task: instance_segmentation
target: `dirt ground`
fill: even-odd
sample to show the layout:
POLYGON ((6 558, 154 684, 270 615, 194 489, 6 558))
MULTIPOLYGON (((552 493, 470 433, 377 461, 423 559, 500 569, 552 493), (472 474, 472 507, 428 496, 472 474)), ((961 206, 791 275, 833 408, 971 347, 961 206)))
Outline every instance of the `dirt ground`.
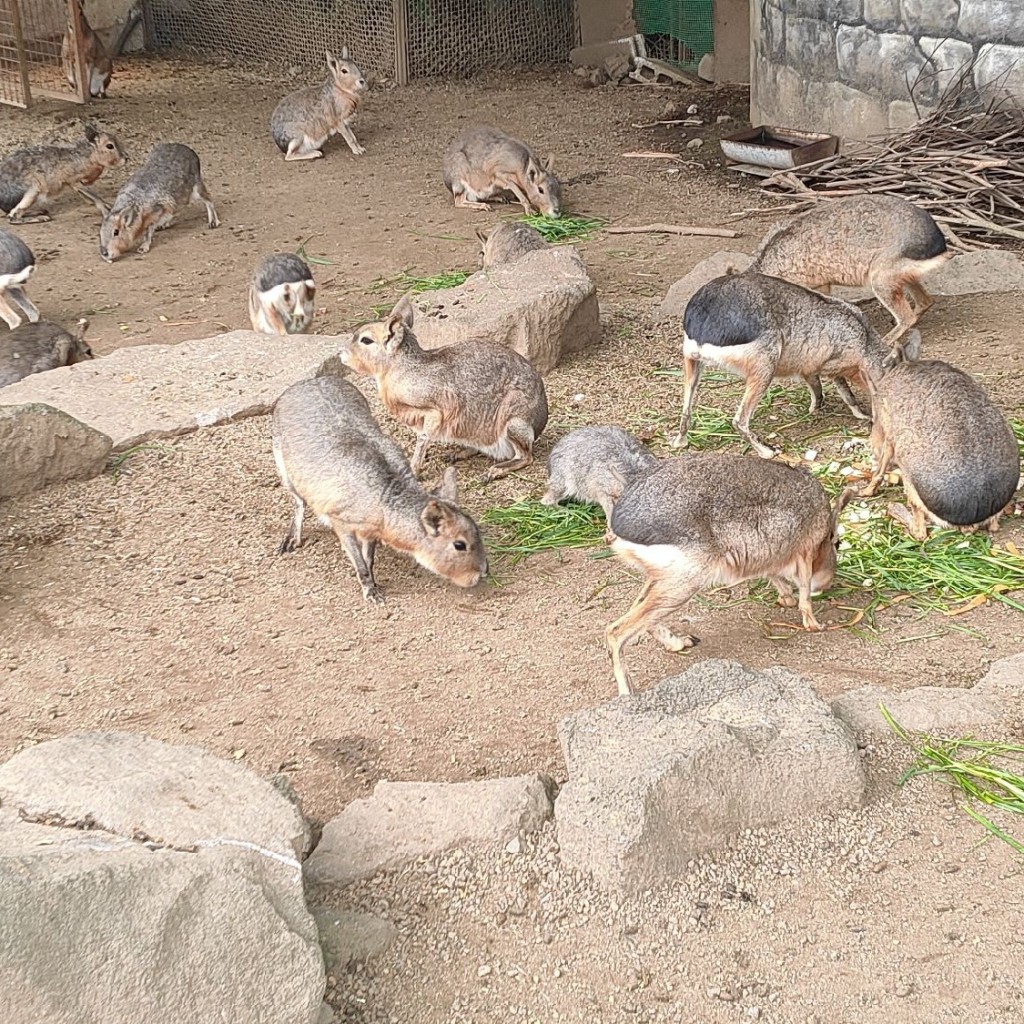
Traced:
MULTIPOLYGON (((275 476, 265 418, 144 447, 100 478, 0 505, 0 756, 79 728, 132 728, 169 741, 199 743, 264 773, 287 772, 314 822, 327 819, 382 778, 456 780, 540 770, 565 776, 554 728, 561 716, 615 694, 602 631, 631 602, 639 584, 618 564, 579 551, 496 566, 494 581, 462 593, 386 551, 377 559, 391 617, 368 609, 334 539, 314 525, 298 554, 275 555, 291 510, 275 476)), ((475 228, 512 213, 455 211, 440 182, 440 155, 449 138, 471 122, 496 121, 554 155, 571 211, 621 223, 729 223, 743 234, 735 240, 601 234, 580 248, 600 288, 603 341, 547 378, 552 417, 531 470, 483 488, 476 461, 461 471, 464 504, 471 513, 543 491, 543 456, 568 428, 590 422, 620 422, 661 443, 679 409, 680 383, 653 371, 678 365, 678 332, 653 320, 654 301, 699 259, 724 246, 750 251, 772 218, 732 215, 768 205, 753 185, 721 169, 714 138, 744 121, 744 96, 736 92, 639 87, 587 89, 570 74, 522 74, 372 93, 354 129, 367 154, 357 159, 336 142, 322 161, 285 166, 265 127, 285 83, 235 69, 143 58, 118 71, 109 99, 84 112, 123 136, 136 163, 155 141, 186 141, 198 151, 224 226, 207 231, 200 205, 157 239, 149 256, 101 262, 96 211, 73 196, 60 198, 53 222, 19 229, 41 260, 31 295, 49 319, 91 318, 90 342, 99 355, 123 345, 173 342, 246 326, 245 295, 250 269, 264 252, 306 245, 320 286, 317 331, 341 332, 399 294, 395 275, 475 267, 475 228), (709 124, 682 134, 644 126, 693 101, 709 124), (624 152, 658 149, 684 154, 678 161, 624 158, 624 152), (692 158, 688 138, 706 140, 692 158)), ((559 872, 548 833, 519 858, 445 862, 340 897, 396 917, 408 934, 384 960, 336 981, 338 1019, 368 1021, 609 1021, 952 1022, 1021 1020, 1020 872, 1003 850, 974 850, 978 832, 937 795, 893 790, 891 764, 869 750, 875 784, 868 809, 794 837, 747 837, 684 885, 620 907, 559 872), (718 881, 730 876, 759 894, 754 905, 723 899, 718 881), (499 926, 493 916, 520 891, 532 909, 499 926), (873 851, 853 872, 835 870, 861 848, 873 851)), ((1024 616, 995 603, 956 618, 892 608, 869 627, 810 636, 776 627, 795 613, 737 599, 705 603, 695 627, 701 646, 680 656, 644 642, 630 655, 637 681, 646 686, 704 657, 733 657, 752 665, 786 664, 807 674, 826 697, 866 682, 967 686, 996 658, 1024 649, 1024 616)), ((1021 416, 1021 296, 941 298, 923 325, 926 351, 976 371, 1008 413, 1021 416)), ((0 150, 74 130, 79 111, 53 107, 0 120, 0 150)), ((812 431, 855 426, 827 391, 827 415, 812 431)), ((851 608, 818 603, 830 624, 849 620, 851 608)), ((124 173, 101 179, 95 188, 112 197, 124 173)), ((1019 519, 1003 535, 1024 545, 1019 519)))

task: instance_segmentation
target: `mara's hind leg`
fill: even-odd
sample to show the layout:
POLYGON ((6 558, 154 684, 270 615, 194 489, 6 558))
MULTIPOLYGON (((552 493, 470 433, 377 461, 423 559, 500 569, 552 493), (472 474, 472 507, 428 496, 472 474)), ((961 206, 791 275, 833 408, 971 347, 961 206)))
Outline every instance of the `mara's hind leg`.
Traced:
POLYGON ((684 400, 677 434, 669 442, 672 448, 681 448, 686 446, 688 432, 702 372, 702 364, 699 358, 684 357, 684 400))
POLYGON ((293 516, 287 532, 278 549, 279 554, 289 553, 301 546, 302 538, 302 529, 305 506, 303 500, 291 489, 286 481, 285 486, 288 490, 294 504, 293 516))
POLYGON ((796 559, 796 579, 798 590, 798 598, 797 603, 805 630, 817 632, 823 631, 825 627, 818 622, 814 615, 811 599, 811 589, 813 574, 813 552, 807 552, 796 559))
POLYGON ((761 441, 749 426, 754 411, 767 392, 773 376, 774 366, 768 365, 755 367, 746 379, 746 388, 739 407, 733 419, 733 424, 740 434, 747 439, 758 455, 764 458, 772 458, 777 453, 775 449, 761 441))
POLYGON ((824 402, 824 398, 821 379, 817 374, 803 377, 811 396, 809 408, 809 413, 813 415, 820 411, 824 402))
POLYGON ((913 278, 907 281, 907 286, 910 291, 916 305, 916 313, 918 318, 932 306, 935 302, 934 297, 927 292, 919 278, 913 278))
POLYGON ((648 581, 628 611, 621 617, 610 624, 606 630, 606 638, 612 659, 613 671, 619 694, 623 695, 635 692, 622 656, 622 648, 632 637, 644 631, 652 632, 658 620, 686 603, 700 588, 701 573, 696 570, 682 577, 658 578, 648 581))
POLYGON ((324 157, 321 148, 325 140, 312 140, 305 136, 290 140, 284 157, 285 161, 296 161, 317 159, 324 157))
POLYGON ((468 199, 465 191, 457 186, 453 192, 455 208, 463 208, 490 211, 491 207, 487 203, 478 201, 472 201, 468 199))
POLYGON ((511 444, 514 453, 512 457, 495 464, 484 477, 484 482, 490 482, 504 477, 517 470, 525 468, 532 464, 534 460, 532 450, 534 439, 534 432, 530 425, 521 420, 512 420, 506 427, 505 439, 511 444))
POLYGON ((22 317, 9 303, 10 291, 0 290, 0 318, 2 318, 10 329, 14 329, 22 323, 22 317))
POLYGON ((866 421, 871 419, 870 414, 866 413, 861 406, 852 391, 848 381, 842 377, 835 377, 834 382, 839 396, 850 412, 857 419, 866 421))
POLYGON ((769 581, 776 590, 778 594, 778 604, 782 607, 790 608, 796 607, 798 603, 796 598, 793 594, 792 587, 788 580, 781 577, 770 577, 769 581))
POLYGON ((888 438, 883 438, 873 454, 876 460, 876 466, 872 476, 864 487, 859 491, 859 497, 865 498, 874 496, 878 493, 883 479, 888 471, 894 456, 894 446, 888 438))
POLYGON ((18 286, 13 286, 8 288, 7 293, 8 300, 21 309, 25 316, 30 322, 34 323, 39 321, 41 316, 40 311, 28 297, 22 288, 18 286))
POLYGON ((660 622, 651 626, 648 631, 650 635, 668 651, 672 653, 677 653, 695 646, 698 641, 691 635, 679 636, 668 627, 660 622))
POLYGON ((219 226, 220 222, 211 198, 203 180, 200 177, 193 190, 192 199, 195 201, 201 201, 204 205, 206 210, 209 228, 213 229, 219 226))
POLYGON ((38 187, 29 187, 22 198, 10 211, 7 217, 12 224, 22 224, 47 222, 51 220, 51 216, 45 208, 47 197, 41 196, 38 187), (38 201, 40 208, 35 214, 29 212, 38 201))
POLYGON ((878 301, 888 310, 895 320, 895 327, 885 336, 885 340, 895 347, 904 334, 915 324, 918 318, 905 293, 904 278, 897 275, 880 273, 870 276, 869 284, 878 301))

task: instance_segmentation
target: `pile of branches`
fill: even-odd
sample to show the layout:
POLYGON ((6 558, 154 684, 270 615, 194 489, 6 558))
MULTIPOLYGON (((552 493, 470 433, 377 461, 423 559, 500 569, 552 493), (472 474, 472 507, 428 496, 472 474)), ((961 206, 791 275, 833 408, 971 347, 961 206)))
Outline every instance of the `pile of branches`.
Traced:
POLYGON ((850 152, 776 173, 763 180, 762 189, 785 196, 784 209, 801 210, 824 198, 870 193, 898 194, 930 212, 954 247, 964 250, 997 245, 1009 239, 1024 240, 1024 109, 1007 94, 997 97, 980 95, 973 87, 973 65, 964 67, 941 95, 937 108, 899 135, 874 137, 850 152))

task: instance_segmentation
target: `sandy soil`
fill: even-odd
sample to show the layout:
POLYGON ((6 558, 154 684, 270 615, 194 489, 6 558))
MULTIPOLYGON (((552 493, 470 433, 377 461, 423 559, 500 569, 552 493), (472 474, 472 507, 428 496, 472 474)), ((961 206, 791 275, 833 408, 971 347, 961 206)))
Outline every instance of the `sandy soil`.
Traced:
MULTIPOLYGON (((561 716, 614 694, 602 630, 631 601, 638 582, 617 564, 579 551, 496 567, 494 583, 460 593, 387 551, 377 561, 392 617, 368 610, 333 538, 314 526, 303 549, 288 558, 274 554, 291 508, 276 479, 265 419, 147 446, 97 480, 6 503, 0 517, 0 755, 78 728, 126 728, 205 746, 263 772, 286 771, 314 821, 323 821, 382 778, 455 780, 535 770, 564 774, 554 728, 561 716)), ((529 915, 497 933, 488 914, 540 863, 551 891, 562 891, 548 835, 513 865, 482 860, 459 876, 482 910, 466 910, 434 876, 381 881, 385 907, 419 924, 368 977, 358 972, 336 982, 340 1019, 373 1021, 596 1020, 961 1021, 957 999, 978 1009, 974 1022, 1020 1020, 1019 903, 1002 901, 1001 885, 1020 893, 1019 873, 1001 850, 985 861, 974 850, 977 833, 935 796, 894 794, 883 765, 867 812, 821 828, 802 848, 808 870, 782 878, 786 839, 770 838, 763 856, 748 845, 740 880, 774 903, 774 917, 713 895, 726 866, 707 866, 697 882, 633 906, 640 932, 622 931, 623 914, 576 879, 564 887, 565 948, 536 942, 529 915), (893 873, 847 879, 833 870, 867 828, 893 873), (527 988, 476 977, 510 932, 527 988), (765 985, 763 999, 707 994, 747 977, 765 985), (710 925, 674 931, 693 900, 709 900, 710 925), (959 871, 955 898, 931 844, 933 832, 959 871), (899 984, 914 994, 894 1010, 890 997, 899 984), (963 920, 955 927, 937 906, 950 902, 963 920), (838 995, 824 999, 817 980, 826 976, 838 995), (562 958, 575 983, 552 974, 562 958)), ((617 221, 725 223, 735 212, 767 205, 753 186, 718 167, 716 115, 744 116, 741 94, 640 87, 587 89, 569 75, 526 74, 373 93, 355 129, 368 154, 356 159, 339 142, 321 162, 286 167, 266 134, 267 117, 287 84, 233 69, 141 58, 120 71, 110 98, 86 113, 122 134, 136 160, 157 140, 187 141, 199 152, 224 225, 208 232, 199 206, 157 239, 150 254, 107 266, 98 258, 96 212, 73 196, 60 199, 53 222, 19 229, 42 259, 32 295, 47 317, 66 322, 88 313, 94 350, 181 340, 246 325, 245 289, 252 266, 264 252, 300 244, 320 259, 318 331, 340 331, 398 295, 395 275, 475 266, 474 228, 502 216, 455 211, 439 182, 440 154, 449 138, 472 121, 497 121, 555 155, 572 211, 617 221), (692 100, 712 124, 688 135, 639 127, 692 100), (687 154, 677 162, 623 158, 625 152, 654 148, 687 154), (692 159, 684 145, 694 133, 708 140, 692 159)), ((955 619, 894 608, 869 627, 808 636, 772 624, 797 621, 793 613, 738 598, 705 604, 695 629, 704 642, 683 656, 644 642, 630 658, 642 686, 704 657, 735 657, 755 666, 783 663, 807 673, 826 696, 863 683, 970 685, 994 658, 1022 649, 1024 618, 1002 605, 988 605, 955 619)), ((678 365, 678 336, 652 320, 654 299, 722 240, 604 233, 581 248, 600 289, 605 333, 601 346, 563 365, 547 379, 552 416, 539 456, 569 427, 613 421, 643 431, 657 446, 678 413, 680 384, 653 371, 678 365)), ((1008 411, 1021 415, 1020 296, 940 299, 924 325, 927 352, 972 368, 1008 411)), ((486 489, 478 483, 481 462, 462 470, 464 504, 472 513, 543 490, 543 464, 486 489)), ((0 149, 74 129, 67 108, 8 114, 0 124, 0 149)), ((771 217, 740 218, 734 247, 750 251, 771 217)), ((806 436, 854 425, 831 394, 827 414, 806 436)), ((831 605, 822 614, 834 625, 849 620, 851 608, 831 605)), ((113 175, 96 186, 111 197, 123 176, 113 175)), ((1005 537, 1024 543, 1019 520, 1005 537)))

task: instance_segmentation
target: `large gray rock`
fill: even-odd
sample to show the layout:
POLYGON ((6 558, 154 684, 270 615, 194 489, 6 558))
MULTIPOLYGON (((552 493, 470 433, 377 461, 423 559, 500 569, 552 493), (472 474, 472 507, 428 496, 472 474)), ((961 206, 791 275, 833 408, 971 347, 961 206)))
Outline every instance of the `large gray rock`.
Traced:
POLYGON ((207 426, 269 412, 281 393, 295 381, 329 372, 343 372, 337 356, 338 339, 328 336, 280 336, 237 331, 179 344, 127 347, 101 358, 35 374, 0 391, 0 402, 6 404, 41 403, 55 407, 108 436, 118 451, 154 438, 174 436, 207 426))
POLYGON ((752 259, 750 255, 742 252, 725 250, 717 252, 696 264, 686 275, 673 284, 658 307, 657 316, 661 321, 677 319, 681 322, 688 302, 697 291, 710 281, 733 270, 741 272, 748 268, 752 259))
POLYGON ((306 878, 315 883, 344 885, 386 869, 395 869, 422 857, 475 845, 503 845, 521 833, 537 830, 551 814, 550 780, 539 774, 464 783, 378 783, 371 797, 351 802, 342 813, 325 825, 320 843, 305 864, 306 878))
POLYGON ((960 74, 973 57, 973 47, 968 43, 954 39, 923 36, 918 43, 924 55, 930 59, 935 69, 937 90, 940 95, 960 74))
POLYGON ((974 70, 975 86, 980 90, 990 86, 997 88, 999 95, 1006 92, 1019 97, 1024 91, 1024 47, 998 44, 996 45, 984 45, 980 48, 974 70))
POLYGON ((960 0, 901 0, 903 19, 906 30, 913 35, 926 34, 949 34, 955 29, 960 11, 960 0))
POLYGON ((842 81, 872 95, 879 95, 887 99, 907 99, 909 95, 908 83, 913 83, 921 75, 915 90, 915 97, 924 104, 933 102, 938 90, 934 80, 921 74, 931 69, 912 36, 899 33, 877 33, 865 26, 843 26, 837 30, 836 40, 839 75, 842 81))
POLYGON ((1021 13, 1020 0, 960 0, 960 13, 958 27, 960 34, 973 41, 983 43, 992 42, 1024 44, 1024 18, 1021 13))
POLYGON ((315 924, 305 905, 300 866, 294 854, 298 829, 293 807, 267 784, 204 752, 142 740, 134 758, 107 733, 49 742, 22 752, 0 769, 0 985, 4 1024, 188 1024, 212 1021, 245 1021, 254 1024, 318 1024, 324 990, 323 962, 315 924), (224 799, 219 820, 210 801, 224 799), (117 791, 124 793, 125 808, 116 806, 117 791), (175 751, 186 768, 174 769, 175 751))
POLYGON ((866 23, 876 30, 888 31, 901 26, 901 19, 900 0, 864 0, 863 11, 863 16, 866 23))
POLYGON ((936 735, 958 736, 975 730, 997 734, 1003 732, 1007 726, 1018 724, 1024 714, 1024 654, 993 662, 985 677, 969 688, 926 686, 897 691, 874 685, 870 685, 847 692, 832 701, 832 710, 857 733, 874 737, 893 736, 892 730, 880 713, 883 704, 898 724, 909 730, 936 735))
POLYGON ((174 847, 185 848, 216 838, 249 843, 291 860, 302 856, 310 844, 309 828, 298 808, 271 784, 238 764, 221 759, 204 748, 169 744, 132 732, 95 732, 74 734, 26 749, 0 767, 0 804, 14 803, 31 815, 57 815, 66 820, 92 819, 99 829, 125 836, 143 835, 174 847))
POLYGON ((416 307, 415 334, 423 347, 433 349, 472 339, 486 339, 505 346, 526 357, 540 374, 549 372, 564 356, 600 341, 599 310, 595 286, 576 250, 562 245, 532 252, 510 263, 500 264, 476 273, 456 288, 425 292, 413 299, 416 307))
POLYGON ((785 51, 788 64, 799 68, 808 77, 823 81, 833 81, 838 74, 835 31, 832 25, 818 17, 794 17, 787 11, 785 23, 785 51))
MULTIPOLYGON (((103 471, 113 443, 109 437, 48 405, 34 403, 21 405, 0 405, 0 499, 32 492, 52 484, 94 477, 103 471)), ((0 390, 0 401, 4 401, 5 391, 0 390)))
POLYGON ((570 777, 556 800, 555 816, 562 857, 568 864, 591 873, 603 886, 629 892, 678 878, 692 857, 720 845, 742 829, 823 814, 841 807, 856 806, 862 800, 865 782, 854 739, 802 676, 778 667, 760 673, 732 662, 709 659, 641 694, 621 698, 563 719, 558 729, 570 777))

